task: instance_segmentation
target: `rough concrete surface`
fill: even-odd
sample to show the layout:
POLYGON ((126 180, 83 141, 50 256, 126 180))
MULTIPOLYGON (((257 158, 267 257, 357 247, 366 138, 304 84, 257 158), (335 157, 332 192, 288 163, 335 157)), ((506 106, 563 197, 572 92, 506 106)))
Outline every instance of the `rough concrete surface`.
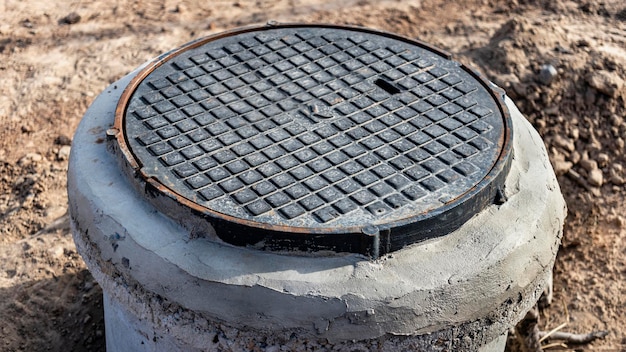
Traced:
POLYGON ((107 88, 87 112, 74 138, 68 178, 71 220, 75 241, 89 268, 105 292, 105 313, 108 319, 116 314, 130 326, 107 326, 107 345, 110 350, 121 350, 113 339, 120 340, 122 336, 137 338, 135 346, 125 345, 124 350, 170 350, 175 346, 185 350, 201 349, 206 350, 394 350, 406 348, 436 350, 474 350, 502 336, 537 300, 551 272, 561 237, 565 206, 541 139, 508 99, 514 125, 514 161, 506 183, 507 203, 492 206, 449 235, 413 245, 375 261, 356 255, 317 257, 289 256, 230 246, 203 238, 194 238, 174 221, 158 213, 131 186, 107 148, 105 131, 112 126, 115 104, 131 74, 107 88))

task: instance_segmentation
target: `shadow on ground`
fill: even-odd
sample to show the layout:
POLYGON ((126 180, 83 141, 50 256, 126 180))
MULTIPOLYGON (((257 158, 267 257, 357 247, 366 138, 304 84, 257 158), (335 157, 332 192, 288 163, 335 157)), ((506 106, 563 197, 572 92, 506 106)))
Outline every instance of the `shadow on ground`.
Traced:
MULTIPOLYGON (((2 319, 2 326, 0 330, 0 350, 5 351, 105 351, 104 320, 102 301, 102 291, 88 271, 84 269, 76 273, 54 276, 49 279, 22 282, 7 288, 0 288, 0 315, 2 319)), ((9 270, 5 274, 10 277, 14 273, 9 270)))

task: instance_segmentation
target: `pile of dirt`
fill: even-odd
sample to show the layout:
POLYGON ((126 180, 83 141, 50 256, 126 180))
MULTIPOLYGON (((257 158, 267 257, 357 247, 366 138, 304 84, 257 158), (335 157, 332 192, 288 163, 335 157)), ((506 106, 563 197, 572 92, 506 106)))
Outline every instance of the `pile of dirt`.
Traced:
POLYGON ((73 133, 90 102, 107 86, 147 60, 191 40, 226 29, 274 19, 283 22, 319 22, 368 26, 422 40, 452 52, 457 59, 474 67, 504 89, 543 136, 569 208, 562 246, 556 262, 553 304, 540 312, 540 329, 549 330, 567 322, 563 330, 579 333, 601 330, 610 331, 607 337, 584 346, 552 347, 557 350, 626 350, 626 303, 623 293, 626 289, 626 224, 624 143, 626 139, 626 6, 621 0, 590 1, 576 0, 472 0, 461 2, 449 0, 372 1, 368 0, 238 0, 213 2, 158 0, 122 2, 8 1, 0 3, 0 159, 0 314, 4 320, 0 332, 0 350, 13 351, 63 350, 82 351, 104 350, 104 328, 100 287, 90 277, 71 240, 67 220, 66 181, 67 161, 73 133))
POLYGON ((555 293, 553 305, 542 312, 542 329, 549 330, 567 322, 564 330, 579 333, 608 330, 607 340, 575 349, 626 351, 626 336, 624 332, 626 307, 620 291, 624 289, 626 245, 623 240, 626 226, 624 192, 626 159, 624 145, 626 138, 626 32, 622 17, 624 5, 555 2, 552 8, 539 8, 539 16, 529 16, 526 11, 511 11, 513 17, 501 25, 485 45, 467 51, 463 55, 479 66, 492 81, 504 88, 543 137, 569 209, 562 246, 555 268, 555 293))

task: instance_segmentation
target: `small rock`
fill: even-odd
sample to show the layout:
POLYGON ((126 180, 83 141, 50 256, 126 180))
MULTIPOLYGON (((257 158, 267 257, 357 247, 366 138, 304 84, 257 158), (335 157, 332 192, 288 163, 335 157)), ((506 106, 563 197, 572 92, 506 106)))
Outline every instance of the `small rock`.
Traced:
POLYGON ((615 174, 612 174, 610 178, 611 183, 612 183, 617 186, 619 186, 624 185, 625 181, 623 177, 619 175, 615 174))
POLYGON ((611 165, 610 174, 610 181, 615 185, 619 186, 623 185, 626 181, 624 180, 623 173, 623 166, 620 164, 616 163, 611 165))
POLYGON ((574 141, 561 135, 557 135, 554 139, 554 142, 557 146, 562 148, 569 152, 571 152, 575 150, 575 146, 574 141))
POLYGON ((91 320, 92 318, 88 313, 83 320, 83 324, 85 324, 85 325, 89 323, 91 320))
POLYGON ((59 245, 58 245, 48 249, 48 253, 51 257, 56 259, 58 260, 62 260, 64 257, 64 250, 63 246, 59 245))
POLYGON ((594 131, 594 129, 593 128, 589 128, 589 140, 586 147, 588 152, 589 151, 598 151, 602 150, 602 145, 596 137, 596 135, 600 135, 602 133, 599 131, 594 131))
POLYGON ((596 161, 589 159, 587 159, 583 158, 579 163, 586 171, 590 172, 598 169, 598 166, 596 161))
POLYGON ((58 23, 61 25, 70 25, 78 23, 81 19, 81 16, 75 12, 71 12, 71 13, 60 19, 59 19, 58 23))
POLYGON ((552 163, 555 172, 557 176, 563 175, 567 173, 573 167, 573 163, 565 160, 565 155, 556 148, 550 148, 551 155, 550 159, 552 163))
POLYGON ((604 181, 602 171, 599 169, 594 169, 590 171, 589 172, 588 177, 588 181, 592 186, 601 187, 604 181))
POLYGON ((563 175, 567 173, 573 166, 573 163, 569 161, 559 160, 553 162, 554 170, 557 176, 563 175))
POLYGON ((599 92, 607 95, 611 97, 617 97, 619 93, 624 86, 624 80, 619 77, 617 73, 612 73, 605 70, 598 70, 590 72, 587 76, 586 80, 588 84, 599 92))
POLYGON ((71 148, 71 147, 67 145, 63 145, 59 150, 57 154, 57 160, 62 161, 64 161, 68 159, 70 154, 71 148))
POLYGON ((57 219, 62 217, 67 211, 67 207, 62 205, 51 205, 45 209, 44 215, 48 218, 51 219, 57 219))
POLYGON ((608 164, 609 160, 609 156, 607 154, 603 153, 599 153, 597 159, 597 163, 600 168, 604 168, 608 164))
POLYGON ((60 135, 56 137, 54 143, 58 145, 63 145, 61 146, 67 145, 67 146, 71 145, 72 140, 67 136, 65 135, 60 135))
POLYGON ((534 125, 538 130, 542 130, 542 129, 546 128, 547 124, 545 120, 543 119, 539 119, 539 118, 534 121, 534 125))
POLYGON ((547 65, 542 65, 539 73, 537 77, 538 81, 542 84, 547 86, 550 85, 558 74, 557 70, 554 66, 550 64, 545 64, 547 65))
POLYGON ((23 166, 25 166, 31 164, 37 164, 42 161, 43 161, 43 156, 37 153, 29 153, 24 156, 18 160, 18 165, 23 166))
POLYGON ((573 164, 577 164, 581 159, 581 156, 579 152, 577 151, 573 151, 570 155, 569 159, 573 164))
POLYGON ((624 119, 620 116, 616 114, 612 114, 614 115, 611 115, 610 119, 612 126, 617 127, 618 127, 624 123, 624 119))

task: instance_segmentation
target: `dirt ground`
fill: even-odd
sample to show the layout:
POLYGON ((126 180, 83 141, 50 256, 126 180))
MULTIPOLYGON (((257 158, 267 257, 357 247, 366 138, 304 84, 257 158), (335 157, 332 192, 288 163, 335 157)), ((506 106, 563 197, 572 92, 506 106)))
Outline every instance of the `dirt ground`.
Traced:
MULTIPOLYGON (((540 330, 550 330, 566 323, 563 331, 582 333, 607 329, 608 337, 582 346, 544 340, 546 350, 626 351, 626 205, 624 201, 626 118, 626 4, 621 0, 590 1, 578 0, 470 0, 466 1, 438 0, 384 1, 362 0, 217 0, 211 1, 183 0, 86 1, 2 0, 0 8, 0 351, 103 351, 105 347, 101 292, 73 245, 68 225, 66 183, 67 162, 73 133, 88 105, 104 88, 150 58, 199 37, 238 26, 276 20, 280 22, 319 22, 368 26, 420 39, 453 53, 458 60, 473 66, 506 90, 544 138, 569 208, 563 243, 556 262, 553 304, 540 312, 540 330)), ((517 350, 513 343, 507 349, 517 350)))

